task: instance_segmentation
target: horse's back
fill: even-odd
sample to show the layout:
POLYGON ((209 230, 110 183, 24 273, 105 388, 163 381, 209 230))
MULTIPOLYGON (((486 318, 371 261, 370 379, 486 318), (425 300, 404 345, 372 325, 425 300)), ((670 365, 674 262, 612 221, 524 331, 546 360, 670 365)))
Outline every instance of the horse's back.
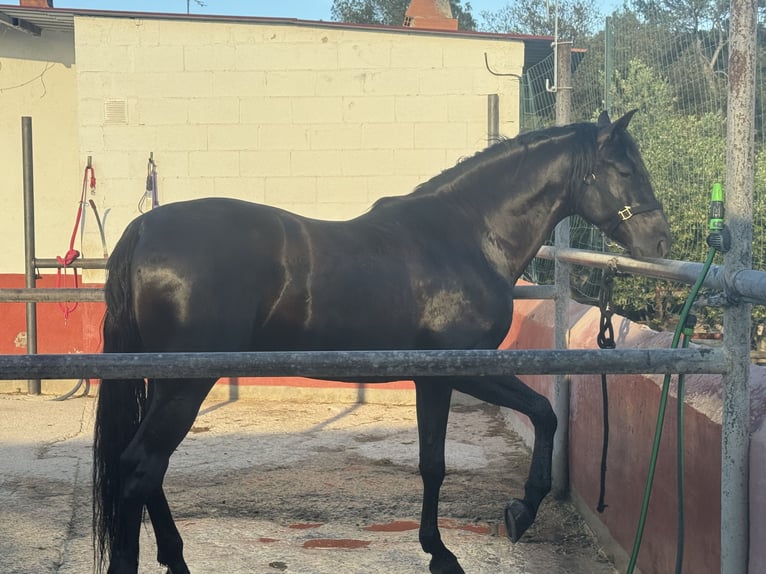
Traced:
POLYGON ((132 255, 131 270, 135 310, 142 341, 147 350, 244 350, 248 347, 255 320, 262 312, 261 308, 278 295, 283 281, 283 267, 278 257, 284 245, 285 227, 283 213, 273 208, 243 201, 219 198, 212 198, 169 204, 147 213, 136 222, 138 238, 132 255))
POLYGON ((493 347, 500 342, 510 322, 510 299, 506 290, 477 256, 470 257, 469 243, 458 238, 461 229, 454 229, 449 240, 430 236, 427 229, 403 209, 383 214, 370 213, 349 221, 323 221, 302 217, 276 208, 235 200, 218 198, 176 203, 151 211, 135 222, 137 238, 131 265, 135 312, 146 351, 364 349, 493 347))
POLYGON ((197 259, 208 258, 207 264, 212 266, 217 259, 224 265, 228 263, 227 252, 234 250, 236 255, 243 254, 232 247, 238 243, 243 251, 251 245, 250 240, 265 240, 276 237, 279 226, 279 215, 284 212, 272 207, 240 200, 224 198, 207 198, 168 204, 143 214, 136 222, 139 226, 140 239, 134 258, 144 257, 151 259, 148 253, 176 260, 186 255, 193 255, 197 259))
POLYGON ((348 222, 313 220, 270 206, 223 198, 212 198, 169 204, 145 214, 135 222, 137 238, 132 255, 131 272, 135 312, 146 350, 206 350, 376 348, 414 345, 412 338, 403 336, 395 345, 382 323, 396 323, 402 334, 413 329, 412 302, 404 257, 398 257, 395 241, 361 219, 348 222))

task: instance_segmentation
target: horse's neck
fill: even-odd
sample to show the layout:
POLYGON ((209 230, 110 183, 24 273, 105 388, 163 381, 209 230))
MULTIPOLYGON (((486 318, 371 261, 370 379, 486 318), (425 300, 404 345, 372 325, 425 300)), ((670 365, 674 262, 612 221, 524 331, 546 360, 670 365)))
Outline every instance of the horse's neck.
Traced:
POLYGON ((520 169, 513 181, 509 180, 505 189, 501 190, 502 198, 494 209, 487 209, 484 219, 486 224, 482 237, 482 250, 490 264, 511 284, 515 282, 542 245, 548 240, 555 225, 571 213, 569 202, 571 175, 571 157, 563 155, 559 157, 551 157, 549 162, 562 162, 558 169, 545 168, 533 170, 520 169), (557 176, 551 176, 551 172, 557 172, 557 176))

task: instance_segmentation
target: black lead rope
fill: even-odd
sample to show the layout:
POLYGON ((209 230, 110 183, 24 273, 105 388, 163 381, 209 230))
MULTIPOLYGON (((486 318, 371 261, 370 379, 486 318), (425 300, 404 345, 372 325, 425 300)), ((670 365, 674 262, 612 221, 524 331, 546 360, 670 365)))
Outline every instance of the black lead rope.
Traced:
MULTIPOLYGON (((611 304, 615 271, 611 268, 607 268, 603 272, 599 297, 599 306, 601 314, 599 332, 597 338, 597 343, 600 349, 616 349, 612 319, 613 312, 611 304)), ((608 398, 607 379, 607 374, 602 372, 601 377, 603 413, 603 438, 600 477, 600 489, 597 510, 602 514, 607 506, 604 501, 605 494, 609 432, 608 398)))

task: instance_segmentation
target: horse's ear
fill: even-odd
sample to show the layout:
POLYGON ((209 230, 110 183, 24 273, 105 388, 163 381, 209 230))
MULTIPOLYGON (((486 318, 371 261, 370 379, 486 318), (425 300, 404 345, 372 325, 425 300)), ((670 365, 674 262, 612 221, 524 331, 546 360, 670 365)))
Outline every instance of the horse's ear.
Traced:
POLYGON ((618 133, 625 132, 631 119, 637 110, 633 109, 613 123, 609 123, 609 119, 606 112, 602 112, 598 119, 597 126, 599 128, 599 132, 597 140, 600 148, 610 139, 613 134, 618 133))
POLYGON ((626 131, 628 125, 634 114, 639 110, 633 109, 628 112, 619 119, 614 123, 614 130, 626 131))

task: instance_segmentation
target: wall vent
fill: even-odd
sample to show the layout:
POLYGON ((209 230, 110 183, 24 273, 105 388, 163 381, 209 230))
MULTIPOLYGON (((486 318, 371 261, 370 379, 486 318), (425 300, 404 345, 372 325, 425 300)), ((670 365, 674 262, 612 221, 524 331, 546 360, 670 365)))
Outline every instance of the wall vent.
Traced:
POLYGON ((112 99, 104 101, 104 124, 128 124, 127 101, 122 99, 112 99))

